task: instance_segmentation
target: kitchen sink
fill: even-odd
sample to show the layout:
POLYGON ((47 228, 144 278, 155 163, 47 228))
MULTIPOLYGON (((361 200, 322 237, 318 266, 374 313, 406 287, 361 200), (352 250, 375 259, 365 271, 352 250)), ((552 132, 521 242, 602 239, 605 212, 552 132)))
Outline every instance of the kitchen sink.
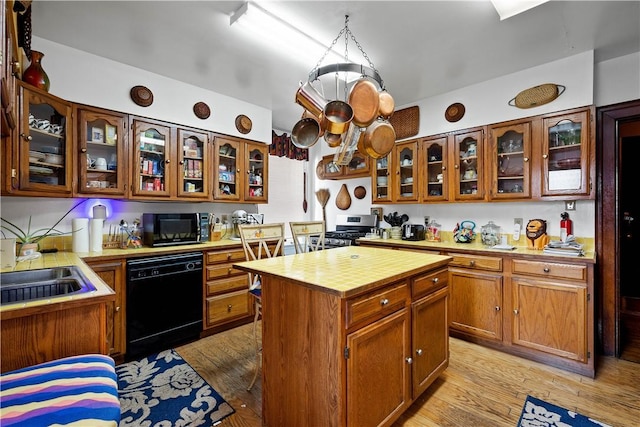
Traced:
POLYGON ((0 282, 1 304, 7 304, 45 299, 54 297, 78 294, 96 291, 95 287, 78 268, 74 266, 68 267, 60 267, 23 271, 0 273, 0 282))

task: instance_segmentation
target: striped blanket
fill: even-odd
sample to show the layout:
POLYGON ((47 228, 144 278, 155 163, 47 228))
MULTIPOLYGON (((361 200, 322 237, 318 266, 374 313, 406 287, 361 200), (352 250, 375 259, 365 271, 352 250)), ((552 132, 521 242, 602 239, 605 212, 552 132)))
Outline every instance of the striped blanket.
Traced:
POLYGON ((5 373, 0 376, 0 426, 5 427, 17 425, 30 426, 70 426, 117 427, 120 419, 120 408, 114 362, 110 357, 102 355, 84 355, 65 358, 5 373))

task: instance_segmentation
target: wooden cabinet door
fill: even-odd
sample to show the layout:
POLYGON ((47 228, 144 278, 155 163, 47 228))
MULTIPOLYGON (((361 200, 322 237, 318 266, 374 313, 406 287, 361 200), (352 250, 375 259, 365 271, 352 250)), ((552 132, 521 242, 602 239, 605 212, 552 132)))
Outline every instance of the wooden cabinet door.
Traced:
POLYGON ((178 147, 177 190, 178 197, 184 199, 201 201, 212 200, 212 195, 210 184, 211 155, 210 150, 209 133, 202 131, 190 130, 179 128, 177 132, 178 147))
POLYGON ((407 359, 410 355, 410 310, 406 307, 347 336, 348 353, 346 383, 347 401, 347 426, 359 427, 388 425, 400 415, 409 405, 411 401, 410 376, 410 365, 407 359))
POLYGON ((421 178, 423 186, 422 195, 422 200, 426 202, 435 201, 445 201, 449 200, 449 177, 447 165, 448 159, 448 140, 446 136, 423 139, 421 154, 424 166, 421 178))
POLYGON ((391 182, 390 164, 392 157, 391 153, 386 156, 375 160, 375 168, 372 174, 372 200, 374 203, 389 202, 391 201, 390 180, 391 182))
POLYGON ((239 140, 218 136, 216 135, 214 147, 214 172, 216 175, 214 178, 214 199, 225 201, 237 201, 241 200, 242 184, 242 176, 238 171, 242 166, 242 150, 243 146, 239 140))
POLYGON ((475 271, 451 268, 449 280, 450 293, 449 304, 449 327, 465 334, 498 341, 502 340, 503 279, 501 275, 480 273, 475 271))
POLYGON ((489 179, 489 199, 525 199, 531 197, 531 122, 526 122, 503 126, 497 126, 490 128, 489 135, 490 141, 489 145, 487 166, 489 179))
POLYGON ((419 163, 418 145, 417 141, 410 141, 397 144, 392 152, 392 160, 393 168, 389 170, 391 171, 390 182, 392 195, 392 199, 397 202, 406 202, 413 201, 415 202, 419 200, 419 163))
POLYGON ((575 113, 546 117, 543 122, 542 159, 542 196, 587 195, 591 194, 591 151, 590 142, 591 138, 590 109, 575 113))
POLYGON ((126 312, 126 297, 125 292, 126 264, 124 260, 106 262, 87 262, 90 268, 110 287, 116 292, 116 298, 114 303, 107 306, 107 338, 109 353, 114 358, 121 357, 123 358, 126 351, 126 320, 125 316, 126 312))
POLYGON ((513 344, 541 351, 581 362, 587 362, 587 290, 585 286, 555 281, 539 281, 514 276, 511 280, 513 292, 513 344))
POLYGON ((55 197, 70 196, 73 188, 73 132, 72 107, 70 103, 26 84, 21 84, 20 98, 21 104, 19 123, 18 153, 19 165, 19 190, 39 195, 55 197))
POLYGON ((412 395, 414 400, 430 386, 433 382, 448 366, 449 356, 449 340, 447 310, 449 288, 444 288, 413 303, 412 304, 412 342, 413 346, 412 383, 412 395))
POLYGON ((245 149, 247 155, 245 155, 244 174, 244 200, 249 202, 256 203, 260 202, 265 203, 268 201, 268 181, 269 177, 268 162, 268 145, 260 143, 253 143, 247 142, 245 149))
POLYGON ((76 108, 78 135, 77 133, 78 173, 79 180, 76 192, 83 194, 93 194, 100 197, 122 197, 128 189, 127 160, 127 140, 126 135, 127 115, 98 109, 82 106, 76 108), (104 159, 104 168, 100 163, 99 159, 104 159))
POLYGON ((132 198, 155 198, 159 199, 171 197, 176 192, 173 188, 175 173, 173 154, 173 129, 167 124, 157 121, 133 119, 132 127, 133 133, 132 183, 132 198))
POLYGON ((485 199, 485 176, 484 153, 484 134, 483 130, 476 130, 453 135, 453 150, 452 154, 453 170, 449 178, 453 187, 454 195, 455 200, 481 200, 485 199))

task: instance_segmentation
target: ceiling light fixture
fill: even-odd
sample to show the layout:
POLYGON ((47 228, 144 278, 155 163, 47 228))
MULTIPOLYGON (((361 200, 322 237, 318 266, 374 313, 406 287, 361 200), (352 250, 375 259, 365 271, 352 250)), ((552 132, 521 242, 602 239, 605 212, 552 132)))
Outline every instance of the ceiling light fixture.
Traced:
POLYGON ((500 20, 504 20, 538 6, 548 1, 549 0, 491 0, 494 7, 500 16, 500 20))
MULTIPOLYGON (((393 114, 394 108, 393 98, 386 91, 383 80, 373 63, 349 28, 349 16, 346 14, 344 26, 310 72, 306 83, 301 83, 295 97, 296 102, 305 109, 301 118, 292 129, 292 142, 298 147, 307 148, 315 144, 322 135, 330 147, 339 147, 334 157, 334 163, 341 165, 348 165, 356 149, 374 158, 384 157, 390 152, 395 142, 395 131, 387 119, 393 114), (344 62, 322 65, 327 55, 344 35, 344 62), (368 65, 354 63, 349 60, 348 44, 351 39, 368 65), (322 76, 332 76, 335 87, 335 97, 332 101, 325 97, 322 76), (314 82, 320 82, 321 90, 317 91, 314 82)), ((331 78, 324 78, 325 82, 331 82, 331 78)))
MULTIPOLYGON (((247 1, 230 16, 230 25, 241 27, 248 33, 253 34, 255 38, 271 46, 277 46, 284 52, 293 57, 305 62, 315 59, 328 47, 310 35, 252 1, 247 1)), ((337 58, 342 57, 336 51, 331 52, 337 58)))

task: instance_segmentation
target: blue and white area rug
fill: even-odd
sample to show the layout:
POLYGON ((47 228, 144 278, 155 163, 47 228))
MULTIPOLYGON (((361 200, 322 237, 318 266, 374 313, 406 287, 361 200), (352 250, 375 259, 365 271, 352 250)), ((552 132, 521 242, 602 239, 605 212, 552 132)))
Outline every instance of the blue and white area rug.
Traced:
POLYGON ((139 360, 123 364, 116 367, 121 414, 120 427, 131 426, 157 427, 190 426, 214 426, 224 418, 234 413, 234 409, 186 362, 172 349, 139 360))
POLYGON ((527 396, 517 427, 612 427, 607 424, 603 423, 580 414, 557 406, 531 396, 527 396))

